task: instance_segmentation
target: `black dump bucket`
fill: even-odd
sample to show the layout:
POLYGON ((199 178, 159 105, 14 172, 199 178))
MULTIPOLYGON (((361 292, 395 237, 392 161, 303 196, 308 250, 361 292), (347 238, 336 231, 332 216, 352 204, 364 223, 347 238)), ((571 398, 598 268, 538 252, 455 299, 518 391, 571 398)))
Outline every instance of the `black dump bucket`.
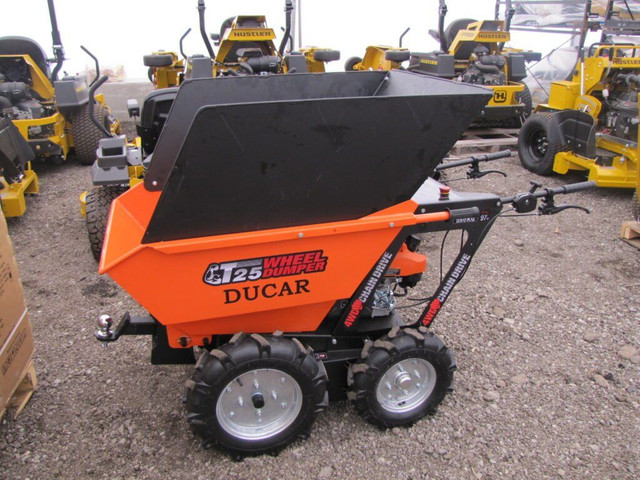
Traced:
POLYGON ((157 145, 145 181, 147 190, 163 190, 143 239, 144 243, 339 221, 363 217, 409 199, 450 149, 491 97, 491 92, 482 88, 403 71, 338 73, 237 77, 193 80, 181 86, 157 145))

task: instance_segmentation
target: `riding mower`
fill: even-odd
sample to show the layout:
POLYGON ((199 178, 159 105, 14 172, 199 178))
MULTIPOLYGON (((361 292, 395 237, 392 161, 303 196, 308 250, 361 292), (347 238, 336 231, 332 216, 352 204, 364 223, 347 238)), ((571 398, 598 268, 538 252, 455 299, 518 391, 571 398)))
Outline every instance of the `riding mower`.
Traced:
POLYGON ((422 53, 412 52, 408 70, 483 86, 491 88, 493 95, 487 106, 482 110, 475 122, 475 126, 502 127, 519 127, 532 110, 532 101, 528 86, 521 81, 527 76, 526 62, 541 60, 541 53, 505 48, 505 43, 510 40, 509 26, 514 10, 507 11, 504 20, 487 20, 459 19, 451 22, 445 30, 444 25, 447 9, 445 0, 440 0, 438 31, 428 31, 440 44, 440 51, 422 53))
MULTIPOLYGON (((48 59, 43 49, 33 39, 12 36, 0 38, 0 116, 10 120, 27 142, 34 154, 34 159, 43 160, 47 159, 57 163, 65 160, 72 148, 82 164, 93 164, 98 141, 103 136, 88 116, 87 83, 79 77, 67 76, 58 81, 58 75, 64 60, 64 53, 57 24, 53 0, 48 0, 52 31, 55 68, 50 72, 48 59)), ((12 192, 11 199, 3 193, 3 208, 7 216, 24 214, 24 193, 38 193, 37 177, 29 162, 22 162, 24 173, 18 181, 16 176, 11 182, 4 178, 5 190, 12 192), (7 202, 14 200, 16 207, 8 207, 7 202)), ((93 114, 110 132, 118 132, 119 124, 111 115, 102 95, 96 95, 97 104, 93 114)), ((84 50, 95 59, 88 50, 84 50)))
POLYGON ((499 20, 490 20, 478 21, 470 19, 455 20, 444 30, 444 22, 447 11, 445 0, 440 0, 439 13, 439 31, 430 30, 430 34, 440 43, 440 51, 424 53, 412 52, 402 47, 402 39, 408 29, 401 35, 399 48, 383 46, 368 46, 363 60, 358 57, 350 58, 345 65, 345 70, 380 70, 401 69, 404 61, 409 60, 407 70, 466 83, 480 85, 490 88, 493 92, 493 96, 474 123, 475 127, 519 127, 532 110, 531 97, 528 88, 522 81, 526 76, 525 62, 541 59, 539 53, 504 48, 504 44, 510 40, 509 23, 512 14, 508 14, 505 21, 499 20))
POLYGON ((398 47, 383 45, 375 45, 367 47, 363 58, 357 57, 352 57, 347 60, 345 64, 345 71, 389 70, 402 68, 402 63, 410 59, 411 55, 410 51, 406 48, 402 48, 402 41, 405 35, 410 31, 408 27, 400 37, 398 47))
MULTIPOLYGON (((640 21, 613 18, 614 1, 608 0, 600 41, 585 49, 586 35, 582 35, 579 47, 580 55, 574 70, 568 80, 552 82, 547 103, 538 105, 534 114, 524 123, 519 136, 518 147, 520 159, 525 168, 540 175, 566 174, 570 171, 585 171, 588 175, 588 179, 603 187, 638 188, 640 153, 638 149, 638 95, 640 91, 640 45, 627 42, 615 43, 611 37, 616 34, 627 38, 640 35, 640 21)), ((587 3, 583 32, 592 28, 590 2, 587 3)))
POLYGON ((434 410, 452 388, 456 363, 453 351, 428 329, 456 285, 463 278, 478 247, 505 205, 521 213, 533 212, 541 198, 540 213, 553 214, 571 206, 554 204, 554 195, 591 187, 587 184, 532 190, 512 197, 456 192, 430 178, 440 161, 492 96, 486 89, 404 71, 381 71, 195 79, 181 84, 143 181, 113 201, 99 271, 109 275, 150 312, 148 317, 125 314, 116 326, 109 315, 100 316, 96 337, 106 344, 126 335, 152 335, 151 359, 154 364, 195 362, 194 346, 200 351, 192 378, 185 383, 186 420, 197 435, 238 457, 277 451, 296 439, 307 436, 317 415, 326 408, 328 400, 349 397, 364 419, 381 428, 410 425, 434 410), (404 320, 396 306, 397 297, 418 284, 426 268, 426 256, 417 252, 422 235, 455 230, 463 234, 460 251, 419 317, 404 320))
POLYGON ((213 34, 214 43, 220 47, 216 56, 206 34, 204 0, 198 0, 198 9, 201 34, 210 57, 199 55, 186 56, 183 49, 183 40, 190 32, 189 28, 180 39, 180 51, 184 60, 178 60, 177 54, 169 52, 159 52, 143 57, 156 91, 148 93, 141 110, 135 101, 130 101, 128 106, 130 117, 140 116, 140 122, 136 125, 138 136, 133 143, 127 144, 126 139, 113 134, 100 145, 93 168, 93 189, 80 195, 81 213, 85 216, 92 255, 99 261, 111 201, 125 191, 141 181, 176 95, 178 85, 187 79, 233 76, 308 73, 321 73, 325 71, 325 62, 339 59, 340 51, 311 47, 303 48, 300 52, 284 53, 286 45, 290 40, 291 18, 293 7, 291 0, 285 1, 286 27, 283 39, 277 51, 274 44, 275 32, 267 27, 265 16, 240 16, 224 20, 219 34, 213 34))

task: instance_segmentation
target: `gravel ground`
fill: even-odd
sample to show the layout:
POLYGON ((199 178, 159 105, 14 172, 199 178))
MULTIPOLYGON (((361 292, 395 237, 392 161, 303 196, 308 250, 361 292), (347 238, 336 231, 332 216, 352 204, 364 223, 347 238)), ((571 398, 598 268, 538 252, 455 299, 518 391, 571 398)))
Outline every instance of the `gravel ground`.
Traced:
MULTIPOLYGON (((8 479, 73 478, 246 478, 259 479, 298 478, 447 479, 638 478, 640 467, 640 363, 638 334, 640 321, 640 252, 619 239, 620 223, 629 219, 631 192, 599 189, 574 195, 566 199, 593 209, 591 216, 574 210, 550 217, 505 218, 496 222, 470 269, 435 322, 434 329, 457 354, 456 392, 446 397, 436 415, 419 421, 415 426, 382 432, 361 420, 346 402, 333 403, 318 419, 309 440, 296 442, 277 456, 253 457, 237 463, 216 450, 205 450, 187 427, 181 397, 184 382, 191 374, 192 366, 152 366, 149 362, 150 340, 140 337, 127 337, 104 349, 92 336, 98 314, 142 313, 141 308, 107 277, 100 277, 89 250, 83 218, 79 214, 78 195, 90 184, 90 170, 72 161, 62 166, 40 165, 41 194, 29 199, 27 215, 9 222, 34 329, 36 349, 34 359, 40 383, 35 394, 17 421, 7 414, 0 427, 0 477, 8 479)), ((509 173, 507 180, 497 176, 451 184, 457 189, 513 194, 528 188, 529 175, 514 157, 492 165, 509 173)), ((430 256, 429 279, 412 294, 416 297, 428 295, 438 276, 440 237, 429 237, 421 248, 430 256)), ((571 176, 543 179, 552 186, 580 180, 571 176)), ((445 259, 452 259, 458 243, 452 237, 445 248, 445 259)), ((418 308, 403 311, 414 319, 418 308)))

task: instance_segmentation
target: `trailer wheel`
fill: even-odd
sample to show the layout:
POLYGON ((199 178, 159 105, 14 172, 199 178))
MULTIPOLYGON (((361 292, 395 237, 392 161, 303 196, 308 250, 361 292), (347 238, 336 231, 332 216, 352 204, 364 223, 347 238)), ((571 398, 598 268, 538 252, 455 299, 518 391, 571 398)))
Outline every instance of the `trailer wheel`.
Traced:
POLYGON ((352 71, 356 70, 354 69, 355 65, 362 62, 362 58, 358 57, 349 57, 345 63, 345 71, 352 71))
POLYGON ((94 187, 86 194, 86 223, 91 252, 96 261, 100 260, 108 218, 112 201, 124 192, 125 188, 118 186, 105 186, 101 187, 94 187))
MULTIPOLYGON (((74 146, 76 154, 81 164, 86 165, 92 165, 96 158, 96 152, 99 140, 106 136, 92 121, 89 115, 88 105, 85 105, 76 113, 73 116, 71 128, 74 142, 74 146)), ((94 104, 94 117, 100 122, 109 130, 110 126, 109 114, 104 106, 100 104, 94 104)))
POLYGON ((197 364, 195 373, 186 384, 186 406, 188 413, 188 422, 193 432, 204 438, 207 444, 215 445, 237 456, 277 452, 297 438, 307 438, 318 413, 324 410, 328 403, 326 371, 322 362, 316 360, 311 349, 304 347, 297 339, 283 338, 280 333, 272 336, 236 334, 229 343, 202 355, 197 364))
POLYGON ((640 222, 640 200, 637 188, 634 192, 632 200, 632 213, 634 220, 640 222))
POLYGON ((519 133, 518 144, 518 150, 520 161, 525 168, 534 173, 541 175, 550 175, 553 171, 553 167, 556 154, 562 149, 562 145, 553 143, 549 140, 550 123, 553 118, 554 113, 544 112, 531 115, 524 123, 519 133))
POLYGON ((364 347, 360 360, 351 367, 348 378, 349 396, 359 414, 366 420, 382 429, 400 426, 410 426, 425 415, 434 413, 446 394, 453 389, 453 375, 456 368, 454 355, 438 337, 423 327, 417 330, 394 327, 388 334, 364 347))

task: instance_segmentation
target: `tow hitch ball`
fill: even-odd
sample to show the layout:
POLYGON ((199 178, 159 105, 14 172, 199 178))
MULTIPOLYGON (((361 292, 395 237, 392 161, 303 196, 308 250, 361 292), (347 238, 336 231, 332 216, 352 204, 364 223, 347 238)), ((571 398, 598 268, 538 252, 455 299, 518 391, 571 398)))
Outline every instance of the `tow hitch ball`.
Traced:
MULTIPOLYGON (((112 329, 113 321, 109 315, 104 314, 99 317, 98 322, 98 328, 95 334, 96 338, 101 341, 106 342, 114 339, 114 333, 112 329)), ((107 343, 104 344, 106 347, 107 343)))

